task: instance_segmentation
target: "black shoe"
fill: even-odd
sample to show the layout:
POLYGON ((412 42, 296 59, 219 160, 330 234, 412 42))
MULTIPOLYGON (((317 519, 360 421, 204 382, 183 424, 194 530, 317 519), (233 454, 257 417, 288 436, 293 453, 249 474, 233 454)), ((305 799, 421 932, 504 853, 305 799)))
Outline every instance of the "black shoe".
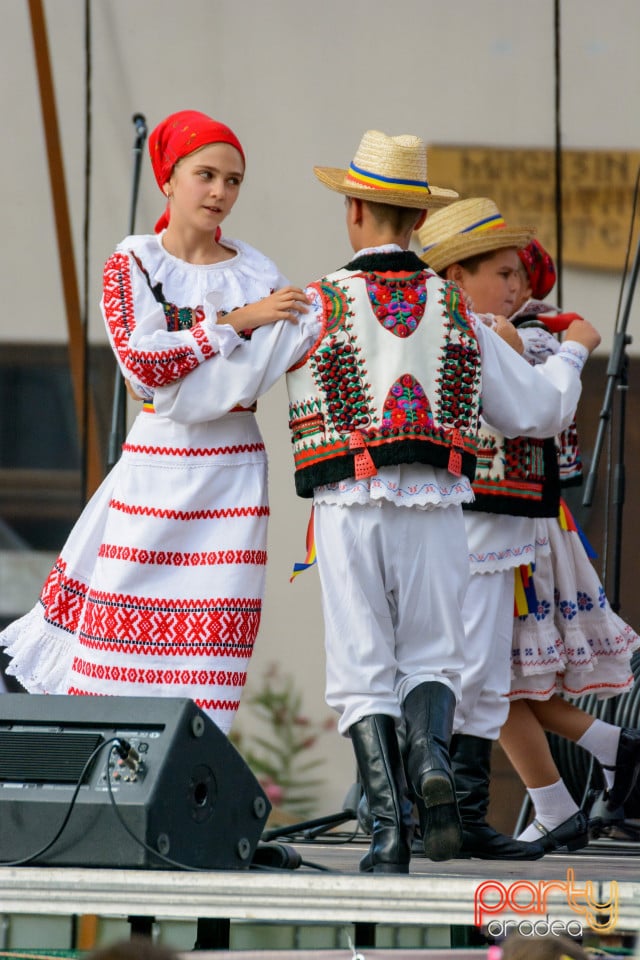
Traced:
POLYGON ((624 807, 614 807, 609 803, 607 790, 598 793, 589 811, 589 827, 592 834, 601 832, 622 825, 625 820, 624 807))
POLYGON ((603 765, 603 769, 615 771, 615 777, 613 785, 606 793, 606 799, 607 805, 611 811, 624 806, 635 785, 640 773, 640 730, 624 728, 621 730, 615 765, 611 766, 603 765))
POLYGON ((406 728, 406 762, 410 787, 418 799, 417 803, 425 855, 433 861, 450 860, 458 854, 462 843, 462 831, 448 749, 452 728, 455 705, 455 695, 445 684, 433 681, 420 684, 408 694, 403 705, 406 728))
POLYGON ((450 750, 458 807, 462 821, 463 839, 459 856, 466 858, 475 858, 491 860, 533 860, 541 858, 545 852, 541 843, 520 841, 497 831, 486 820, 489 802, 490 764, 493 741, 468 734, 457 734, 452 738, 450 750))
POLYGON ((486 823, 480 823, 476 825, 466 825, 463 819, 463 842, 459 857, 464 858, 474 858, 488 860, 537 860, 544 856, 545 849, 541 841, 521 841, 501 833, 486 823))
POLYGON ((532 822, 541 835, 541 843, 545 853, 564 848, 570 851, 578 850, 588 845, 589 841, 589 823, 583 811, 579 811, 552 830, 547 830, 537 819, 532 822))

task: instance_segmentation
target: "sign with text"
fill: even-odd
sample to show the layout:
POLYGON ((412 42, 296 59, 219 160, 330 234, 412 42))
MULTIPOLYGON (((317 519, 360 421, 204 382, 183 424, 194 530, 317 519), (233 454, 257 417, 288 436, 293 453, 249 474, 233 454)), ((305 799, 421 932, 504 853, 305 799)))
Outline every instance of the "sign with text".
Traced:
MULTIPOLYGON (((562 154, 563 262, 568 265, 618 271, 624 267, 631 225, 634 190, 640 164, 640 151, 564 150, 562 154)), ((556 224, 555 151, 548 149, 516 149, 480 146, 428 145, 428 179, 435 184, 457 190, 462 198, 481 196, 492 198, 509 224, 536 227, 538 240, 556 257, 556 224)), ((632 264, 637 238, 636 226, 629 257, 632 264)))

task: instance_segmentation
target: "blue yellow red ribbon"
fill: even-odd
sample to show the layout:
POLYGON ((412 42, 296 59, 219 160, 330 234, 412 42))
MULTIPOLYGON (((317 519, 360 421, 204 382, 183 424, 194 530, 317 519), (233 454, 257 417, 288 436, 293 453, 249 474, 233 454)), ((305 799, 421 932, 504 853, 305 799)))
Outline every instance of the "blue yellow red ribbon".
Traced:
POLYGON ((571 531, 577 533, 589 558, 593 559, 597 558, 597 553, 594 549, 583 531, 573 516, 565 500, 561 498, 560 503, 558 519, 561 528, 565 531, 571 531))
POLYGON ((352 161, 347 174, 347 179, 358 184, 382 190, 396 190, 408 193, 414 193, 431 194, 427 181, 412 180, 405 178, 390 177, 358 167, 352 161))
POLYGON ((314 532, 314 508, 312 506, 307 529, 306 540, 306 557, 304 562, 294 562, 293 571, 289 581, 292 582, 301 573, 313 566, 317 561, 316 548, 314 532))
POLYGON ((537 598, 533 578, 534 564, 529 563, 515 568, 514 587, 514 617, 526 616, 537 609, 537 598))

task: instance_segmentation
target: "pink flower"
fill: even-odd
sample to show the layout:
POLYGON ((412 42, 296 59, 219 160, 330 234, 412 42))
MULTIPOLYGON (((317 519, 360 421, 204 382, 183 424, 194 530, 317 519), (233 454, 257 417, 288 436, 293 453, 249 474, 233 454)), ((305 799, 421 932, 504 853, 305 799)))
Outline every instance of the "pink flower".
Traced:
POLYGON ((274 782, 270 776, 262 776, 259 780, 261 786, 270 801, 273 805, 277 805, 281 804, 284 798, 284 789, 274 782))

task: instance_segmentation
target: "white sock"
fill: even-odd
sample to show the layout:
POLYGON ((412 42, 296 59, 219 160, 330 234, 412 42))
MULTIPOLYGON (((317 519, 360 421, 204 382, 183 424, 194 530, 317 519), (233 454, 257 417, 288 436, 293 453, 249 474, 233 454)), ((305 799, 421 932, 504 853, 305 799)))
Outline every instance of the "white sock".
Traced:
MULTIPOLYGON (((547 830, 551 830, 563 823, 580 810, 573 799, 562 779, 554 783, 540 788, 529 788, 528 792, 534 807, 535 817, 547 830)), ((541 833, 532 823, 516 838, 521 841, 529 842, 541 839, 541 833)))
POLYGON ((611 766, 615 765, 621 732, 620 728, 596 718, 576 744, 591 753, 603 767, 603 775, 608 789, 612 787, 616 771, 604 769, 604 765, 611 766))

